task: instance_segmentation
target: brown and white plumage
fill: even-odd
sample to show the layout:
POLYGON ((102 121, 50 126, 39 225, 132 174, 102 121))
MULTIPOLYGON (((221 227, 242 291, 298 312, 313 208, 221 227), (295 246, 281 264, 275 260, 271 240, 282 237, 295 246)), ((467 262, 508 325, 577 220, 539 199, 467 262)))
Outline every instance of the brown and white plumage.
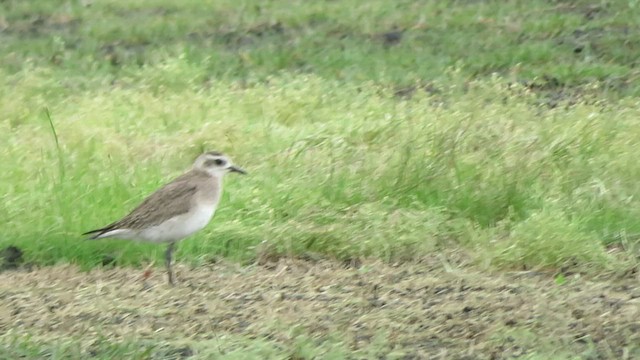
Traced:
POLYGON ((173 284, 173 275, 171 269, 171 257, 176 242, 191 235, 205 227, 214 215, 222 193, 222 179, 226 173, 231 172, 246 173, 242 169, 233 165, 229 158, 218 152, 209 152, 201 155, 197 158, 191 170, 180 176, 162 187, 148 197, 126 216, 104 227, 86 232, 82 235, 90 235, 90 239, 114 238, 169 243, 166 255, 166 259, 170 284, 173 284))

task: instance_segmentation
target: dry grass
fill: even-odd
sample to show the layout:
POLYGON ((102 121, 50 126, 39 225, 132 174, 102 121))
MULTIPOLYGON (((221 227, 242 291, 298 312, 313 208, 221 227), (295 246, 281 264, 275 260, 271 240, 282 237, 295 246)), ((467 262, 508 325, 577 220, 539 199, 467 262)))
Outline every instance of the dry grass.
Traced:
POLYGON ((262 341, 259 356, 305 358, 315 356, 359 357, 458 358, 498 358, 521 355, 561 358, 575 357, 620 358, 640 355, 640 294, 636 279, 592 281, 570 277, 561 285, 549 274, 532 272, 496 274, 483 274, 463 269, 445 271, 440 260, 427 260, 422 263, 395 267, 378 261, 348 266, 342 263, 288 260, 246 267, 225 263, 194 269, 178 266, 179 287, 168 288, 164 274, 158 270, 144 284, 141 269, 95 269, 85 273, 72 266, 60 266, 32 271, 3 272, 0 276, 0 331, 5 333, 4 342, 12 341, 14 349, 24 333, 42 343, 53 343, 60 340, 78 342, 78 354, 95 354, 101 342, 154 342, 156 358, 166 358, 169 351, 201 357, 247 351, 255 341, 262 341))

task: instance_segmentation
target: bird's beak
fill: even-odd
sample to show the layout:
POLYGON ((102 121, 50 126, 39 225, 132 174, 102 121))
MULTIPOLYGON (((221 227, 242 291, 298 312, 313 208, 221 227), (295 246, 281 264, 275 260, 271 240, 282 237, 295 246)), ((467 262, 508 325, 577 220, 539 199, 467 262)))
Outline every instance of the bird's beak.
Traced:
POLYGON ((247 172, 241 168, 234 165, 233 165, 229 167, 229 171, 232 172, 236 172, 242 174, 247 174, 247 172))

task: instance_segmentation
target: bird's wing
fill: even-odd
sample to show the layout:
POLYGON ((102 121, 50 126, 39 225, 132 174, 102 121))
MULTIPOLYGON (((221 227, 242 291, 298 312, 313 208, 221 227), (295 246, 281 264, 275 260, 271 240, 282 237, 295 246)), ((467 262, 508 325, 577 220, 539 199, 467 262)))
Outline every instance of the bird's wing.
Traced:
POLYGON ((123 218, 104 227, 84 233, 83 235, 91 235, 92 239, 99 238, 101 235, 113 230, 120 229, 136 230, 150 226, 157 225, 170 218, 189 212, 192 205, 192 199, 197 189, 197 184, 190 181, 196 174, 189 172, 172 181, 156 191, 149 196, 139 205, 123 218))
POLYGON ((189 212, 192 206, 192 201, 197 189, 197 185, 189 182, 181 177, 159 189, 148 197, 125 217, 117 222, 115 228, 138 229, 159 224, 173 217, 189 212))

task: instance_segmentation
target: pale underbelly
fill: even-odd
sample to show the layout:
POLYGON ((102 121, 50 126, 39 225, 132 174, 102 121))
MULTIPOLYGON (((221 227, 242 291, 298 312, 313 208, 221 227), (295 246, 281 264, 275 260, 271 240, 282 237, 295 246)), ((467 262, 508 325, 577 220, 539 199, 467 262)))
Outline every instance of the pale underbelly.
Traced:
POLYGON ((204 228, 209 223, 215 212, 215 207, 200 207, 186 214, 177 216, 155 226, 138 231, 136 238, 140 240, 152 242, 174 242, 187 237, 204 228))

